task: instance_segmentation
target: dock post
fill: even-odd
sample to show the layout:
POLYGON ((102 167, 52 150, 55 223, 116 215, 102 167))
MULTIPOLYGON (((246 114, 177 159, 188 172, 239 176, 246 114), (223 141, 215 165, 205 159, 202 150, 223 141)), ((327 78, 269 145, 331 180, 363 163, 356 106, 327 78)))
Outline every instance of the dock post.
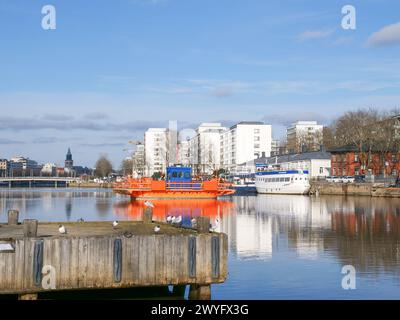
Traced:
POLYGON ((36 237, 37 235, 38 222, 37 220, 29 219, 25 219, 23 223, 23 227, 24 237, 36 237))
POLYGON ((199 233, 209 233, 210 229, 210 218, 208 217, 198 217, 196 220, 196 228, 199 233))
POLYGON ((18 300, 36 300, 38 299, 38 295, 36 294, 21 294, 19 295, 18 296, 18 300))
POLYGON ((145 208, 143 212, 143 219, 142 217, 143 223, 152 223, 153 217, 153 213, 151 208, 145 208))
POLYGON ((189 300, 211 300, 211 286, 209 285, 202 285, 192 284, 190 287, 189 296, 189 300))
POLYGON ((18 224, 19 216, 19 211, 17 210, 9 210, 8 213, 8 225, 16 225, 18 224))

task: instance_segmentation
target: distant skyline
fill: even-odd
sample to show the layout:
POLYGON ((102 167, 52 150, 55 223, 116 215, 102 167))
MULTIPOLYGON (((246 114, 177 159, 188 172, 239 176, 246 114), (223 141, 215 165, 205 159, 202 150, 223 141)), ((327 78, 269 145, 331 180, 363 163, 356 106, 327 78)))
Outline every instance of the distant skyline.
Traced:
POLYGON ((297 120, 316 120, 325 125, 347 110, 370 107, 389 109, 400 106, 400 2, 395 0, 322 1, 302 0, 267 1, 263 0, 212 1, 172 0, 67 1, 55 0, 50 2, 14 0, 0 0, 0 158, 24 155, 40 162, 54 162, 62 165, 69 146, 76 164, 92 167, 100 154, 107 154, 116 168, 127 155, 128 140, 143 139, 143 133, 149 127, 168 127, 168 120, 177 120, 180 128, 194 128, 202 122, 221 122, 227 126, 240 121, 263 121, 272 125, 274 138, 282 138, 286 125, 297 120), (41 8, 47 4, 55 5, 58 29, 45 31, 41 27, 41 8), (356 7, 357 30, 345 30, 341 28, 342 8, 346 3, 356 7))

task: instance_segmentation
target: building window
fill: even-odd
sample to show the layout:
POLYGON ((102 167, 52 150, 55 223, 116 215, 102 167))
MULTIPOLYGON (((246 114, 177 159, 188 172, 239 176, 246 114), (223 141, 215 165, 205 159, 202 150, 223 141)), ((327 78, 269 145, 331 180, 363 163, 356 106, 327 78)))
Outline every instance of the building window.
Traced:
POLYGON ((254 136, 254 141, 260 141, 260 136, 254 136))
POLYGON ((256 148, 260 148, 260 144, 256 144, 255 143, 254 148, 258 149, 256 148))
POLYGON ((355 154, 354 159, 355 162, 359 162, 359 154, 355 154))
POLYGON ((257 134, 261 133, 260 132, 260 129, 254 129, 254 133, 257 134))
POLYGON ((323 174, 324 170, 324 168, 322 167, 320 167, 319 172, 321 174, 323 174))

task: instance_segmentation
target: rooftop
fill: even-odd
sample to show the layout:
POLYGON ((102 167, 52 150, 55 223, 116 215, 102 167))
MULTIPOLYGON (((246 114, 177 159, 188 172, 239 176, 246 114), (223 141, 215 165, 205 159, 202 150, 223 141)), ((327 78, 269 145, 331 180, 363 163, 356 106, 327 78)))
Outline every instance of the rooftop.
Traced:
POLYGON ((240 122, 232 126, 230 129, 234 129, 235 128, 239 125, 265 125, 265 123, 260 121, 244 121, 240 122))
MULTIPOLYGON (((326 151, 317 151, 313 152, 308 152, 296 154, 290 154, 268 157, 263 157, 255 159, 249 162, 253 162, 259 164, 270 164, 270 165, 278 163, 293 162, 307 160, 330 160, 331 158, 331 153, 326 151)), ((240 165, 244 165, 247 163, 244 163, 240 165)))

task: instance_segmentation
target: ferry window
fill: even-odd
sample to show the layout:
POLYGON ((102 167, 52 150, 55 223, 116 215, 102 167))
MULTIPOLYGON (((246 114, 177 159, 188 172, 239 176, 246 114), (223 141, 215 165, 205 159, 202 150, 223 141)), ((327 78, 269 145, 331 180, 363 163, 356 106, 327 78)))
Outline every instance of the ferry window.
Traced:
POLYGON ((183 172, 179 172, 179 173, 178 177, 181 178, 183 177, 183 172))
POLYGON ((280 182, 284 182, 286 180, 284 178, 280 178, 279 180, 280 182))
POLYGON ((287 182, 290 181, 290 178, 285 178, 286 183, 287 182))
POLYGON ((173 172, 172 175, 173 178, 177 178, 177 172, 173 172))
POLYGON ((190 173, 189 172, 185 172, 184 177, 186 178, 190 178, 190 173))

